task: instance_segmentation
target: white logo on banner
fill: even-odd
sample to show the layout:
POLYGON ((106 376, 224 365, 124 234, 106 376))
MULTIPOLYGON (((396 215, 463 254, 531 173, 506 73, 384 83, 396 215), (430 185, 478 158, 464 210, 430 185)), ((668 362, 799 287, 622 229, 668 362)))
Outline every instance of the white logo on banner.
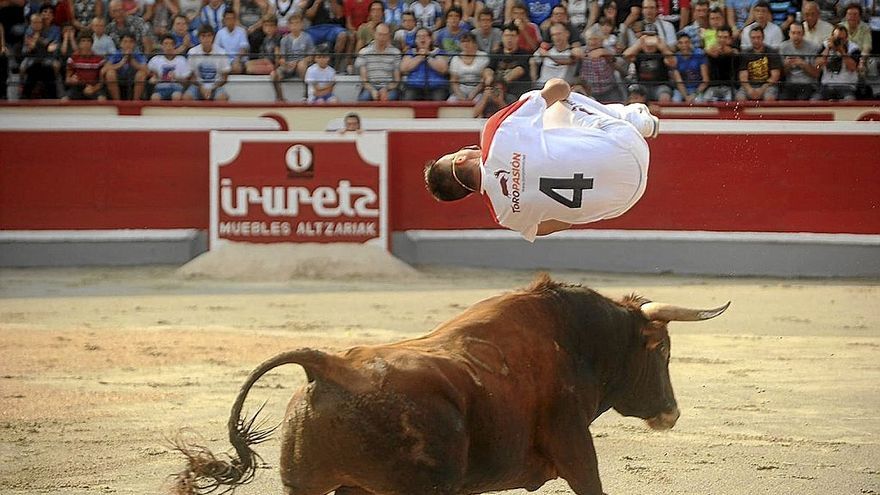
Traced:
POLYGON ((304 145, 296 144, 289 148, 286 154, 286 165, 292 172, 299 173, 305 172, 311 168, 313 160, 313 156, 311 150, 304 145))

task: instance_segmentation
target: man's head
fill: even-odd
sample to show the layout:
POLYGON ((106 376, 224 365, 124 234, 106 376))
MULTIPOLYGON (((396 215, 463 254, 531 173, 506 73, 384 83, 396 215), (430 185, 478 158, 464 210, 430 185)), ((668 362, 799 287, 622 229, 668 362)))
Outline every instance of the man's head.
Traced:
POLYGON ((477 50, 477 46, 475 36, 470 32, 466 32, 461 36, 460 40, 461 53, 467 55, 472 55, 476 54, 477 50))
POLYGON ((270 16, 263 21, 262 27, 262 31, 267 38, 272 38, 276 36, 278 27, 277 22, 277 17, 273 16, 270 16))
POLYGON ((359 115, 353 112, 345 115, 344 120, 344 128, 345 132, 356 132, 361 130, 361 121, 359 115))
POLYGON ((656 20, 658 12, 656 0, 643 0, 642 5, 642 13, 645 20, 647 22, 653 23, 656 20))
POLYGON ((29 21, 29 26, 33 32, 38 33, 42 31, 44 26, 44 22, 42 17, 38 14, 31 14, 29 21))
POLYGON ((97 36, 102 36, 105 34, 106 24, 105 20, 101 17, 94 17, 89 24, 94 35, 97 36))
POLYGON ((689 55, 693 53, 693 44, 691 39, 688 34, 683 32, 679 32, 677 36, 677 47, 679 52, 685 55, 689 55))
POLYGON ((556 23, 567 23, 569 19, 568 18, 567 8, 563 5, 560 4, 553 7, 550 18, 551 24, 556 23))
POLYGON ((186 35, 188 30, 189 22, 186 16, 182 15, 178 15, 174 17, 172 27, 172 31, 176 34, 180 36, 186 35))
POLYGON ((849 39, 848 31, 846 27, 842 25, 839 25, 834 28, 830 37, 832 44, 837 45, 841 45, 845 47, 848 43, 849 39))
POLYGON ((110 18, 115 21, 120 22, 124 22, 127 16, 127 14, 124 9, 121 0, 111 0, 108 5, 108 10, 110 18))
POLYGON ((411 11, 406 11, 402 14, 401 21, 401 26, 405 31, 410 31, 416 27, 416 19, 415 14, 411 11))
POLYGON ((847 24, 851 26, 857 26, 861 21, 863 9, 861 4, 856 2, 848 4, 845 8, 844 18, 847 24))
POLYGON ((230 32, 232 32, 236 26, 237 21, 235 12, 232 10, 228 10, 224 12, 223 19, 223 26, 230 32))
POLYGON ((463 13, 462 9, 457 6, 452 6, 446 13, 446 24, 447 28, 451 28, 453 30, 457 30, 460 26, 463 13))
POLYGON ((430 30, 424 27, 420 27, 416 32, 415 39, 415 44, 417 48, 422 49, 432 49, 433 39, 430 30))
POLYGON ((48 3, 44 3, 40 8, 40 14, 43 20, 44 26, 51 26, 54 21, 54 7, 48 3))
POLYGON ((288 20, 288 28, 291 34, 292 33, 294 37, 298 37, 303 31, 303 18, 301 13, 293 13, 288 20))
POLYGON ((87 29, 85 29, 77 35, 77 43, 78 49, 80 53, 90 53, 92 50, 93 42, 92 33, 87 29))
POLYGON ((602 6, 604 17, 611 19, 616 19, 617 12, 618 8, 616 1, 606 1, 602 6))
POLYGON ((733 39, 732 28, 726 25, 717 29, 716 34, 716 42, 722 47, 728 47, 732 45, 733 39))
POLYGON ((769 3, 762 1, 758 1, 752 9, 752 12, 756 22, 759 26, 764 27, 769 23, 772 18, 771 11, 769 3))
POLYGON ((198 38, 204 52, 209 54, 213 46, 214 36, 214 32, 210 25, 205 24, 199 27, 198 32, 198 38))
POLYGON ((569 45, 569 38, 570 34, 567 28, 564 24, 556 23, 558 24, 552 24, 549 31, 553 44, 557 49, 561 50, 565 48, 569 45))
POLYGON ((369 4, 368 16, 371 21, 376 22, 380 22, 384 20, 384 14, 385 8, 383 2, 379 0, 374 0, 369 4))
POLYGON ((708 19, 710 7, 708 2, 704 0, 700 0, 694 4, 693 9, 693 16, 695 21, 701 26, 706 26, 708 23, 708 19))
POLYGON ((374 36, 376 47, 381 50, 387 48, 390 44, 391 36, 390 31, 390 27, 385 22, 381 22, 376 25, 374 32, 374 36))
POLYGON ((136 40, 134 34, 130 32, 126 31, 121 35, 120 40, 120 51, 125 54, 129 54, 133 53, 136 46, 136 40))
POLYGON ((718 7, 715 7, 710 10, 709 15, 709 27, 716 30, 725 25, 726 20, 722 9, 718 7))
POLYGON ((427 189, 438 201, 455 201, 463 198, 476 191, 475 184, 470 186, 466 185, 469 176, 478 170, 481 152, 478 146, 469 146, 452 153, 443 156, 436 160, 427 162, 424 171, 424 177, 427 189))
POLYGON ((511 15, 514 20, 520 19, 521 20, 528 20, 529 12, 528 8, 525 3, 520 1, 516 1, 513 5, 511 11, 511 15))
POLYGON ((502 43, 504 51, 509 53, 513 52, 517 49, 519 30, 515 24, 509 23, 504 26, 502 36, 502 43))
POLYGON ((800 46, 803 41, 804 37, 804 28, 802 24, 796 23, 792 23, 789 27, 789 37, 792 42, 795 46, 800 46))
POLYGON ((803 3, 802 8, 802 13, 804 21, 809 28, 814 29, 820 17, 820 10, 817 2, 812 0, 808 0, 803 3))
POLYGON ((764 29, 760 26, 756 25, 750 30, 749 37, 753 49, 758 52, 764 50, 764 29))
POLYGON ((161 46, 162 52, 168 59, 172 59, 176 56, 175 49, 175 42, 174 38, 170 35, 164 35, 161 40, 161 46))
POLYGON ((478 26, 481 31, 485 33, 489 33, 492 28, 492 24, 494 20, 494 13, 491 8, 485 7, 479 12, 478 17, 478 26))

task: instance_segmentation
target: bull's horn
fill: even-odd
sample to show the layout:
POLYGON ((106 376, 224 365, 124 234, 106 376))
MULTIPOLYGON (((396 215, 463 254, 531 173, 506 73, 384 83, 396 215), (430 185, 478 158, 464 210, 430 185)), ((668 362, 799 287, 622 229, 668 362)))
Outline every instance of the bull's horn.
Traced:
POLYGON ((672 321, 699 321, 713 318, 721 314, 731 305, 730 301, 724 305, 713 309, 690 309, 662 303, 650 302, 641 306, 641 311, 649 320, 672 321))

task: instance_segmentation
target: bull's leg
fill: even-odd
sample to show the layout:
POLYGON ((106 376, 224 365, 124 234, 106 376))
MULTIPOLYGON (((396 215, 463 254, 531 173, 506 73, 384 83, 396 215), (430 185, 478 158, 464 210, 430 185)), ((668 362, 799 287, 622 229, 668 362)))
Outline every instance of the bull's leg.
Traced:
POLYGON ((587 421, 575 412, 567 415, 559 414, 543 441, 544 446, 560 477, 566 480, 574 492, 578 495, 603 495, 599 474, 597 458, 591 434, 585 427, 587 421))

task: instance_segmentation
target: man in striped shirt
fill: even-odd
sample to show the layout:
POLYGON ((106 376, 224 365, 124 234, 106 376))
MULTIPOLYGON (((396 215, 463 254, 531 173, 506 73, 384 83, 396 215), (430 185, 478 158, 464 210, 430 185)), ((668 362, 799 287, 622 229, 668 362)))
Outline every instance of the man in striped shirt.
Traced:
POLYGON ((358 101, 392 101, 398 99, 401 76, 400 68, 401 56, 400 50, 391 45, 391 38, 390 27, 384 23, 379 23, 376 27, 374 33, 374 42, 360 50, 355 64, 360 76, 362 88, 358 97, 358 101))
POLYGON ((65 83, 67 90, 64 100, 106 100, 104 86, 100 79, 100 73, 105 61, 103 57, 94 53, 92 49, 93 41, 91 33, 83 30, 77 37, 78 48, 67 60, 65 83))

